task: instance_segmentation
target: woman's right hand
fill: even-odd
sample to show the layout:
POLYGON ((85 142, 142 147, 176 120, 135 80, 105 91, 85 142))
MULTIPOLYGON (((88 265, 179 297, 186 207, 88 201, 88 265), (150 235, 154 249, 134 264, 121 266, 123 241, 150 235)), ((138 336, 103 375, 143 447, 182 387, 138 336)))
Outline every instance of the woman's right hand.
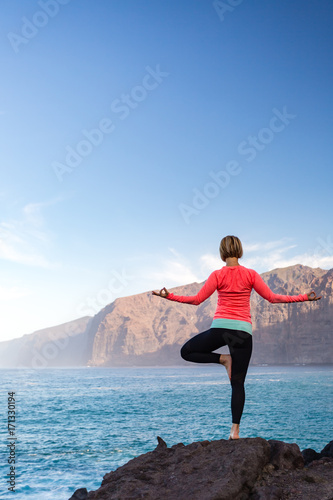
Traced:
POLYGON ((317 297, 315 292, 313 291, 309 292, 311 293, 307 293, 308 301, 316 301, 321 299, 322 298, 321 296, 317 297))
POLYGON ((152 294, 158 296, 163 297, 161 298, 166 298, 169 294, 168 290, 164 287, 158 292, 153 291, 152 294))

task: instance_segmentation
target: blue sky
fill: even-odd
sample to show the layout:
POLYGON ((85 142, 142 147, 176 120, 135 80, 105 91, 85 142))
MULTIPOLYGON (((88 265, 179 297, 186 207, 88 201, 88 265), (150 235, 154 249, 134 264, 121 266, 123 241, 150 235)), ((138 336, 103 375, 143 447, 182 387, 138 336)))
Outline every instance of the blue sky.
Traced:
POLYGON ((333 268, 332 193, 332 24, 333 4, 329 1, 265 1, 233 0, 214 2, 202 0, 163 1, 159 0, 39 0, 3 0, 0 9, 2 79, 0 84, 1 180, 0 191, 1 341, 97 312, 114 298, 206 279, 211 271, 222 266, 217 249, 222 236, 233 233, 241 238, 245 252, 242 264, 262 272, 299 263, 326 269, 333 268))

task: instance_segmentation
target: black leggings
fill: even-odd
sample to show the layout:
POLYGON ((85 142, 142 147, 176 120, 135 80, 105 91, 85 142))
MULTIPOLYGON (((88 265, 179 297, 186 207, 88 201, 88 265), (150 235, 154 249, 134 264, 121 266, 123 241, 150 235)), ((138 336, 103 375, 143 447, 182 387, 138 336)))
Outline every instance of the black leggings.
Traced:
POLYGON ((252 335, 243 331, 224 328, 212 328, 195 336, 185 343, 181 349, 181 354, 182 358, 188 361, 200 363, 220 363, 220 354, 212 352, 223 346, 228 345, 232 360, 231 386, 232 386, 231 408, 232 414, 232 422, 236 424, 240 423, 245 401, 245 393, 244 384, 246 375, 252 352, 252 335))

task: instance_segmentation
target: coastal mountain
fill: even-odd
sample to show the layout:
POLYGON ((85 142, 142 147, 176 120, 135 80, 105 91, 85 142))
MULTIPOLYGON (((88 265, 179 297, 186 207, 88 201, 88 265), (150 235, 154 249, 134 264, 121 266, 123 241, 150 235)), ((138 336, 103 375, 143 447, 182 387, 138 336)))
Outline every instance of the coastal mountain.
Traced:
MULTIPOLYGON (((216 307, 217 293, 199 306, 177 303, 154 296, 149 292, 117 299, 92 318, 86 317, 56 327, 44 329, 11 341, 0 342, 0 367, 19 367, 110 366, 187 365, 180 357, 179 350, 190 337, 209 328, 216 307)), ((286 304, 271 304, 260 297, 256 292, 252 292, 251 305, 254 344, 251 364, 333 364, 333 271, 299 265, 289 267, 272 270, 261 275, 272 291, 279 294, 294 295, 314 290, 323 297, 320 301, 286 304)), ((179 295, 195 295, 204 283, 193 283, 169 290, 179 295)), ((225 346, 220 352, 229 352, 225 346)))
POLYGON ((88 334, 92 320, 90 317, 84 317, 79 319, 60 325, 40 330, 16 339, 0 342, 0 368, 19 368, 23 367, 36 368, 76 366, 86 366, 90 351, 88 339, 88 334))

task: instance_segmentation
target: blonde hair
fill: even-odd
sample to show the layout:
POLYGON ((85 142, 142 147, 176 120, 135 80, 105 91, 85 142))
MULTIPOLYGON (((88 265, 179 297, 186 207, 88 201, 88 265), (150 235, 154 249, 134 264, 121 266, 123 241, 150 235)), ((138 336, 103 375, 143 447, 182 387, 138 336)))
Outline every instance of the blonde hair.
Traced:
POLYGON ((238 237, 230 235, 228 235, 221 240, 220 247, 219 247, 221 259, 225 262, 227 257, 232 257, 241 258, 243 254, 243 250, 241 242, 238 237))

